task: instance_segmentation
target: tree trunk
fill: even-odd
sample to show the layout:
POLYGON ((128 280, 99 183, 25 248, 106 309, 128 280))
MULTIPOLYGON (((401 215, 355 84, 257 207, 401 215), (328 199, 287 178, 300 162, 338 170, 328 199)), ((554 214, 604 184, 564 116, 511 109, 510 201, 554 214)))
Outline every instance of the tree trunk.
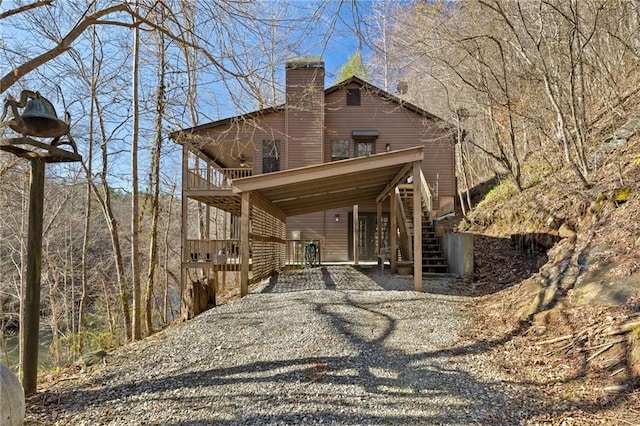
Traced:
POLYGON ((163 134, 162 124, 164 116, 165 76, 165 53, 164 38, 160 35, 159 50, 158 81, 156 105, 156 122, 155 124, 156 136, 155 146, 153 147, 151 163, 151 172, 149 176, 149 189, 153 191, 151 198, 151 228, 149 231, 150 238, 149 245, 149 264, 147 276, 147 281, 145 297, 146 315, 145 317, 148 334, 153 331, 152 315, 152 303, 155 277, 158 261, 158 235, 160 180, 160 158, 162 150, 163 134))
MULTIPOLYGON (((139 69, 139 29, 136 25, 134 32, 133 59, 132 92, 133 123, 132 134, 131 159, 132 188, 131 235, 131 261, 133 296, 133 319, 131 339, 135 341, 141 339, 141 294, 140 271, 139 234, 140 234, 139 199, 138 160, 139 105, 138 83, 139 69)), ((138 7, 137 1, 135 7, 137 13, 138 7)))

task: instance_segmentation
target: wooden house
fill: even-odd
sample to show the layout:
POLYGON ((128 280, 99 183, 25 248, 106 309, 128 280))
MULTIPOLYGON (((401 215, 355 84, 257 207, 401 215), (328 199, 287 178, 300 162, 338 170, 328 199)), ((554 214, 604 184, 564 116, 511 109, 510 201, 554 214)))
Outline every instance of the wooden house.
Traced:
POLYGON ((393 268, 397 259, 412 260, 411 238, 416 236, 411 227, 414 196, 419 195, 421 216, 427 221, 454 210, 454 197, 456 193, 453 132, 446 122, 422 109, 355 77, 325 89, 325 65, 318 56, 289 59, 286 64, 286 104, 174 132, 171 137, 183 147, 183 283, 187 284, 190 269, 205 268, 214 272, 224 270, 230 273, 242 270, 242 233, 246 231, 245 258, 251 282, 261 279, 278 268, 299 263, 303 241, 314 241, 319 245, 321 262, 355 262, 379 259, 383 250, 397 253, 390 257, 393 268), (252 206, 246 218, 242 217, 243 192, 253 191, 261 212, 279 219, 283 223, 271 223, 272 217, 262 217, 252 206), (257 261, 259 255, 278 259, 263 270, 257 261), (260 236, 257 230, 261 226, 274 228, 260 236), (190 207, 189 200, 200 202, 200 209, 190 207), (200 225, 194 226, 195 214, 200 215, 200 225), (282 190, 276 199, 276 186, 282 190))

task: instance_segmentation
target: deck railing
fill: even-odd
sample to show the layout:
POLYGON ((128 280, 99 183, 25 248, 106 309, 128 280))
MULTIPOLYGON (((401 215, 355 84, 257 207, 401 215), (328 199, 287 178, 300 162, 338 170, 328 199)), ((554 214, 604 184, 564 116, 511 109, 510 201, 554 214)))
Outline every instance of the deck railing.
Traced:
POLYGON ((239 264, 239 254, 240 240, 187 240, 187 248, 186 252, 187 258, 184 262, 197 262, 210 263, 216 265, 235 265, 239 264))
POLYGON ((187 189, 190 190, 227 189, 231 189, 231 182, 233 179, 252 176, 252 168, 236 168, 216 169, 212 167, 195 167, 193 168, 189 168, 188 172, 187 189))
POLYGON ((420 180, 421 196, 421 200, 423 207, 423 211, 428 214, 430 219, 431 210, 433 209, 433 204, 431 190, 428 185, 421 169, 420 171, 420 180))
POLYGON ((285 263, 286 267, 293 267, 293 268, 309 266, 318 266, 321 262, 321 247, 320 240, 286 240, 285 263), (314 254, 309 252, 309 248, 305 249, 305 244, 309 243, 315 243, 317 250, 314 254), (315 259, 314 264, 309 264, 311 259, 315 259), (309 255, 305 256, 306 252, 309 255))

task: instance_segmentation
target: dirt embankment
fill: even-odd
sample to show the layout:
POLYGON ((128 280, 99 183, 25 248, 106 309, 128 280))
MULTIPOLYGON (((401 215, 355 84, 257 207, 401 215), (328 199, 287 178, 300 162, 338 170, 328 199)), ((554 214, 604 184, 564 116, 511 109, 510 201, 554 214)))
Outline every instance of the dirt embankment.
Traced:
MULTIPOLYGON (((596 150, 598 162, 590 179, 592 185, 586 189, 569 170, 553 170, 543 165, 527 164, 528 184, 521 193, 507 180, 500 181, 484 195, 469 216, 457 225, 457 229, 476 233, 475 263, 476 275, 466 290, 480 296, 478 307, 479 332, 487 340, 503 339, 505 343, 495 352, 494 361, 513 374, 514 379, 536 382, 547 392, 574 402, 576 410, 569 416, 585 423, 611 422, 625 425, 624 414, 640 412, 640 136, 636 135, 622 145, 596 150)), ((540 421, 562 421, 550 415, 540 421)))

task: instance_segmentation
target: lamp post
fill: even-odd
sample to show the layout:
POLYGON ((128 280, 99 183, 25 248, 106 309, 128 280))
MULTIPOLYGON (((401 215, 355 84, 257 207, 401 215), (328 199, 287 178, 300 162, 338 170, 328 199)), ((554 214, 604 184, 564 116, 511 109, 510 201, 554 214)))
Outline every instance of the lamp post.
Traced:
POLYGON ((75 144, 69 133, 69 123, 58 119, 52 104, 38 93, 25 90, 21 92, 20 100, 16 100, 10 95, 5 103, 3 113, 0 119, 0 127, 9 127, 21 137, 0 139, 0 149, 29 160, 31 164, 31 173, 29 195, 29 208, 25 287, 22 295, 23 299, 21 316, 20 331, 21 342, 20 363, 22 370, 22 384, 26 396, 35 395, 37 387, 40 299, 42 247, 43 210, 44 200, 45 164, 55 162, 67 162, 82 161, 75 144), (64 144, 72 146, 74 153, 57 147, 64 144), (53 138, 48 144, 31 138, 53 138), (9 109, 14 117, 9 120, 4 121, 9 109), (18 109, 23 109, 21 114, 18 109))

